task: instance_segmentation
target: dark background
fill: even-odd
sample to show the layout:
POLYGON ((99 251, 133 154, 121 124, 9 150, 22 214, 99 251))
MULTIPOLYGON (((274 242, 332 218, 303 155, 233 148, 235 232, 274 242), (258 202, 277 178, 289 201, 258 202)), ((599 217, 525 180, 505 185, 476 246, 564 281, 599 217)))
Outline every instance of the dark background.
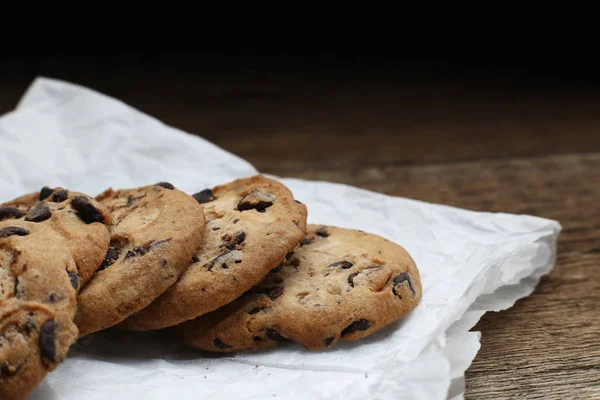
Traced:
POLYGON ((597 29, 585 23, 586 10, 580 9, 577 18, 569 18, 565 9, 552 18, 537 12, 527 16, 522 9, 504 16, 495 10, 472 15, 473 10, 454 10, 458 17, 441 9, 417 11, 353 7, 305 8, 206 7, 173 10, 147 7, 143 10, 108 4, 104 7, 49 7, 5 12, 3 27, 3 51, 0 56, 0 113, 10 110, 36 75, 78 83, 119 99, 174 126, 201 135, 252 162, 263 172, 292 174, 299 165, 351 167, 366 157, 380 164, 410 164, 490 158, 599 150, 600 139, 588 128, 599 104, 600 62, 597 56, 597 29), (287 143, 286 159, 267 160, 268 155, 287 143), (340 151, 337 142, 349 138, 347 149, 340 151), (373 136, 369 150, 364 145, 367 136, 373 136))
POLYGON ((362 84, 377 81, 408 84, 454 82, 466 84, 476 81, 490 87, 531 88, 588 92, 597 88, 599 62, 597 55, 598 29, 585 23, 586 10, 582 9, 576 19, 568 17, 567 10, 552 17, 540 14, 528 18, 519 12, 509 17, 499 14, 472 14, 467 10, 457 17, 441 10, 435 15, 391 9, 372 9, 349 6, 312 9, 307 12, 294 9, 229 9, 225 7, 204 7, 172 10, 157 8, 135 10, 115 7, 46 7, 4 12, 3 16, 2 73, 5 78, 29 80, 39 74, 88 82, 112 75, 131 83, 146 78, 142 71, 156 79, 171 80, 182 72, 202 81, 211 79, 205 74, 219 72, 222 77, 238 76, 254 70, 267 75, 289 75, 299 80, 340 75, 340 82, 362 84))

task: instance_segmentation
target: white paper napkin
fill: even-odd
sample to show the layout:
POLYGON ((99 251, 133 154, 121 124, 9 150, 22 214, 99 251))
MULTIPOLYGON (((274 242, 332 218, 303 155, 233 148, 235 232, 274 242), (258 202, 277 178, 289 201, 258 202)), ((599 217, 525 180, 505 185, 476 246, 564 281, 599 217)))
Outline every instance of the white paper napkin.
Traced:
MULTIPOLYGON (((530 216, 476 212, 389 196, 339 184, 279 177, 309 209, 309 223, 330 224, 373 232, 401 244, 411 253, 420 269, 424 291, 422 302, 411 314, 361 342, 343 343, 331 351, 311 352, 292 344, 262 352, 211 357, 152 333, 141 334, 106 331, 84 338, 73 348, 67 361, 47 377, 32 395, 33 399, 227 399, 366 399, 461 399, 464 391, 464 374, 479 349, 479 332, 468 332, 485 312, 505 309, 532 292, 540 276, 552 270, 556 256, 556 241, 561 229, 559 222, 530 216)), ((107 188, 133 187, 167 180, 189 194, 240 177, 260 173, 251 164, 207 141, 167 125, 119 101, 81 86, 39 77, 28 90, 14 111, 0 117, 0 203, 46 185, 61 186, 95 195, 107 188)))

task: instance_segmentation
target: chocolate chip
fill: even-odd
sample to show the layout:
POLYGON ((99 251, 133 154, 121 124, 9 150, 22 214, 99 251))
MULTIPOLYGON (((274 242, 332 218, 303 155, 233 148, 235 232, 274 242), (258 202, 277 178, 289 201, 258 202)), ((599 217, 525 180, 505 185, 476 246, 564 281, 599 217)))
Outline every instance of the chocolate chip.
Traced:
POLYGON ((13 372, 12 369, 9 369, 10 363, 9 365, 8 361, 5 361, 0 364, 0 374, 8 376, 13 372))
MULTIPOLYGON (((19 285, 19 280, 18 276, 15 276, 14 281, 14 287, 13 291, 15 298, 17 298, 18 299, 23 297, 24 295, 24 291, 22 287, 20 286, 19 285)), ((14 265, 14 260, 13 263, 14 265)))
POLYGON ((19 370, 22 365, 18 367, 16 367, 10 364, 9 361, 6 360, 0 364, 0 374, 5 376, 8 377, 14 376, 19 370))
POLYGON ((151 245, 152 247, 156 247, 161 245, 167 243, 172 240, 172 237, 171 237, 157 241, 152 242, 151 245))
POLYGON ((14 226, 9 226, 0 229, 0 238, 4 238, 7 237, 14 235, 23 236, 25 236, 29 234, 29 230, 25 228, 14 226))
POLYGON ((119 255, 119 251, 118 249, 114 247, 110 247, 108 250, 104 260, 101 265, 98 269, 97 271, 101 271, 105 269, 111 265, 118 259, 119 255))
POLYGON ((236 235, 235 240, 238 245, 245 241, 246 236, 245 232, 238 232, 236 235))
POLYGON ((211 228, 213 231, 217 231, 220 230, 220 227, 215 227, 211 228))
POLYGON ((102 214, 95 207, 90 201, 89 199, 84 196, 76 196, 72 198, 71 203, 72 207, 76 210, 78 215, 81 220, 87 224, 97 222, 104 223, 104 218, 102 214))
POLYGON ((275 300, 280 297, 283 293, 283 287, 279 286, 274 286, 276 287, 264 288, 256 288, 251 290, 250 293, 261 294, 268 296, 271 300, 275 300))
POLYGON ((331 264, 326 268, 335 268, 340 267, 343 269, 348 269, 352 267, 353 265, 351 262, 347 261, 339 261, 332 264, 331 264))
POLYGON ((171 183, 165 182, 160 182, 156 185, 170 190, 174 190, 175 188, 171 183))
POLYGON ((396 291, 396 287, 400 284, 406 281, 408 282, 410 290, 414 297, 415 294, 416 296, 416 292, 412 284, 411 278, 410 277, 408 273, 403 273, 394 279, 392 290, 394 294, 394 295, 399 296, 401 295, 396 291))
POLYGON ((257 313, 264 308, 261 307, 255 307, 249 311, 248 314, 252 315, 257 313))
POLYGON ((353 281, 354 277, 358 275, 359 273, 360 272, 356 272, 351 274, 350 274, 348 278, 348 282, 352 288, 353 286, 354 288, 354 283, 353 281))
POLYGON ((151 247, 150 245, 141 245, 135 247, 127 252, 125 256, 125 259, 129 259, 133 257, 142 256, 146 254, 150 251, 151 247))
POLYGON ((216 338, 213 342, 213 344, 216 348, 223 349, 229 348, 231 346, 229 346, 224 343, 218 338, 216 338))
POLYGON ((295 202, 298 204, 302 204, 302 202, 296 199, 295 198, 295 202))
POLYGON ((262 341, 263 339, 259 336, 254 336, 253 339, 253 341, 258 342, 262 341))
POLYGON ((54 193, 52 200, 53 202, 60 203, 66 200, 68 196, 68 191, 63 189, 60 190, 54 193))
POLYGON ((313 243, 314 239, 315 238, 307 238, 303 239, 300 243, 301 248, 302 246, 307 245, 313 243))
POLYGON ((132 204, 133 202, 133 196, 131 195, 129 195, 127 199, 127 204, 128 206, 132 204))
POLYGON ((254 190, 241 199, 237 206, 237 210, 240 211, 252 210, 253 209, 259 212, 265 212, 268 207, 272 206, 276 198, 272 195, 257 189, 258 190, 254 190))
POLYGON ((209 202, 215 200, 216 198, 211 190, 212 189, 205 189, 197 193, 192 196, 197 202, 201 204, 209 202))
POLYGON ((49 321, 45 322, 41 329, 39 337, 39 345, 41 352, 41 356, 47 360, 54 361, 56 356, 56 342, 55 344, 57 325, 53 319, 49 321))
POLYGON ((240 219, 236 218, 231 222, 234 224, 236 224, 239 220, 240 219))
POLYGON ((345 335, 353 333, 357 331, 365 331, 369 329, 371 325, 369 320, 364 319, 360 319, 353 322, 353 323, 349 325, 342 331, 341 336, 345 336, 345 335))
POLYGON ((323 228, 320 229, 316 231, 316 233, 318 236, 323 237, 328 237, 329 235, 329 233, 323 228))
POLYGON ((274 274, 280 272, 283 267, 283 263, 280 263, 274 268, 269 271, 269 274, 274 274))
POLYGON ((39 203, 29 211, 25 217, 25 220, 31 222, 41 222, 46 220, 51 217, 51 212, 48 206, 45 202, 39 203))
POLYGON ((274 341, 281 342, 286 341, 287 339, 279 334, 275 329, 269 328, 266 331, 266 335, 268 339, 270 339, 274 341))
POLYGON ((69 275, 70 282, 73 288, 76 289, 78 288, 80 278, 77 272, 68 272, 68 277, 69 275))
POLYGON ((0 373, 3 375, 7 376, 11 376, 14 372, 13 367, 7 362, 9 361, 5 361, 0 364, 0 373))
POLYGON ((329 346, 333 341, 335 338, 335 336, 332 336, 325 338, 323 342, 325 346, 329 346))
POLYGON ((195 254, 192 258, 191 263, 195 263, 199 262, 199 259, 195 254))
POLYGON ((152 242, 148 244, 144 245, 137 246, 127 252, 125 256, 125 259, 129 259, 133 257, 135 257, 142 256, 146 254, 154 247, 156 247, 162 244, 169 242, 172 238, 169 238, 161 240, 152 242))
POLYGON ((279 286, 274 288, 270 291, 269 296, 271 300, 275 300, 280 297, 283 293, 283 287, 279 286))
POLYGON ((231 250, 224 253, 217 257, 210 263, 208 267, 208 271, 210 271, 216 266, 220 266, 221 268, 228 269, 228 264, 240 260, 242 252, 237 250, 231 250))
POLYGON ((226 235, 222 236, 222 240, 225 242, 223 246, 229 250, 233 250, 238 247, 241 243, 243 243, 246 237, 246 236, 245 232, 237 232, 233 238, 229 235, 226 235))
POLYGON ((60 296, 56 294, 53 293, 48 296, 48 302, 50 303, 54 303, 60 299, 60 296))
POLYGON ((293 267, 298 268, 300 263, 300 259, 296 257, 292 257, 288 262, 288 265, 295 266, 293 267))
POLYGON ((54 190, 54 189, 47 187, 49 186, 44 186, 40 191, 39 199, 40 201, 46 199, 47 197, 51 195, 54 190))
POLYGON ((289 260, 294 254, 294 252, 292 251, 290 251, 286 253, 285 260, 288 261, 289 261, 289 260))
POLYGON ((18 208, 14 207, 7 206, 5 207, 0 207, 0 220, 11 217, 17 219, 23 217, 24 214, 18 208))

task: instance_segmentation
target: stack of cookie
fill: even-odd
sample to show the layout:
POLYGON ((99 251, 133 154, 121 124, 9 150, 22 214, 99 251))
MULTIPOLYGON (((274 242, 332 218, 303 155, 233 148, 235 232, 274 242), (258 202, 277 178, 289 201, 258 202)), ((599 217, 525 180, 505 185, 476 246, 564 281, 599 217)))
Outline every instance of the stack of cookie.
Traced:
POLYGON ((107 190, 94 198, 61 188, 47 188, 0 205, 0 399, 24 399, 67 355, 69 348, 79 337, 110 328, 135 331, 166 330, 172 337, 198 349, 216 352, 256 350, 292 340, 311 350, 331 348, 340 340, 353 341, 367 336, 414 310, 421 298, 420 274, 411 256, 399 245, 372 234, 338 227, 307 224, 308 209, 280 182, 260 175, 238 180, 190 195, 165 182, 133 189, 107 190))
POLYGON ((77 308, 77 297, 83 287, 90 282, 96 270, 105 257, 110 240, 109 228, 113 220, 106 207, 87 195, 58 188, 54 190, 46 187, 38 193, 28 194, 0 206, 0 399, 20 399, 26 397, 42 380, 48 372, 53 370, 65 359, 69 349, 78 337, 78 330, 74 322, 77 308))

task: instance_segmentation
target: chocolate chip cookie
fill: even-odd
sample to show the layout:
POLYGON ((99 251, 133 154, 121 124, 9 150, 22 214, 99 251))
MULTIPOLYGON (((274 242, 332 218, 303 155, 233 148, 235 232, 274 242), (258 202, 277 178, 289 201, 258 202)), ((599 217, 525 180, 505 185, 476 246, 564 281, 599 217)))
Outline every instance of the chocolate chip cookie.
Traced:
POLYGON ((246 293, 239 299, 213 312, 171 328, 171 332, 190 346, 207 351, 224 352, 272 347, 283 341, 291 340, 299 343, 308 349, 313 350, 334 347, 339 340, 352 341, 364 338, 405 315, 415 308, 421 299, 421 284, 419 272, 411 256, 400 246, 376 235, 338 227, 309 225, 307 236, 300 247, 286 263, 273 271, 259 284, 246 293))
POLYGON ((77 340, 78 332, 73 320, 76 309, 76 299, 77 269, 65 239, 48 225, 27 221, 22 218, 0 221, 0 399, 24 399, 42 381, 48 372, 52 371, 64 360, 71 345, 77 340))
POLYGON ((205 230, 205 219, 202 206, 191 196, 177 189, 171 183, 161 182, 156 184, 132 189, 124 189, 116 191, 109 189, 95 198, 112 213, 113 219, 110 229, 111 237, 110 246, 100 267, 90 281, 80 292, 78 298, 78 309, 75 320, 81 336, 113 326, 146 306, 171 286, 188 266, 192 257, 200 247, 205 230))
POLYGON ((189 267, 175 284, 145 309, 128 318, 119 327, 134 330, 150 330, 168 327, 210 312, 234 300, 263 279, 270 270, 291 256, 291 252, 306 235, 307 209, 305 205, 295 201, 293 194, 288 188, 279 182, 261 175, 247 178, 239 179, 232 182, 196 193, 193 197, 203 205, 207 221, 204 241, 200 249, 194 256, 189 267))
POLYGON ((73 276, 77 291, 87 283, 106 255, 110 240, 110 236, 107 225, 111 224, 112 218, 108 210, 91 197, 82 193, 70 191, 60 187, 54 188, 44 187, 38 192, 30 193, 0 205, 0 220, 21 219, 42 224, 49 226, 65 238, 78 270, 78 274, 73 276))

